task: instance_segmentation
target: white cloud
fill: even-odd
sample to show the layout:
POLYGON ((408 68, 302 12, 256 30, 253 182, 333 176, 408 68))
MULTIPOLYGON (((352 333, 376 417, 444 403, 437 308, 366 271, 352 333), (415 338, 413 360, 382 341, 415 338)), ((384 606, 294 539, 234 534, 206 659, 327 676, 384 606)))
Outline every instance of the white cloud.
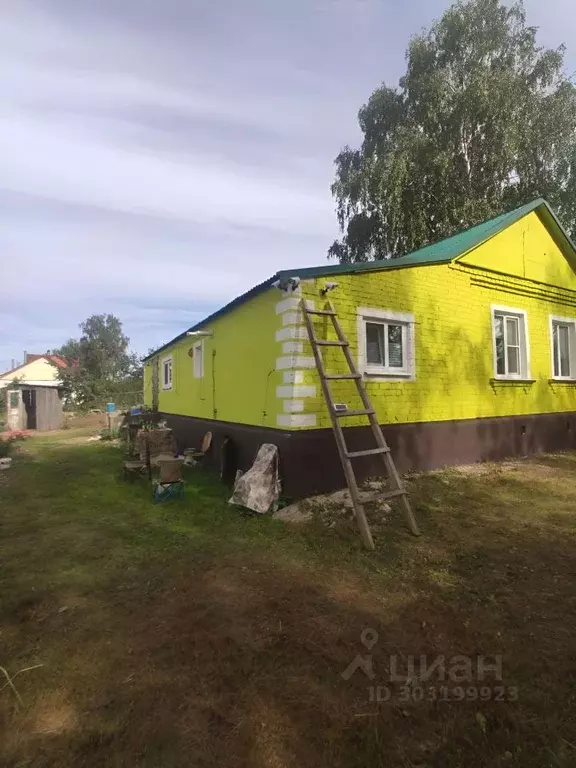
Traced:
POLYGON ((123 211, 208 223, 236 222, 240 224, 268 225, 279 229, 317 232, 320 226, 331 227, 332 205, 327 195, 322 198, 289 182, 259 179, 208 162, 199 154, 176 159, 150 155, 119 140, 116 145, 96 140, 76 125, 74 130, 55 122, 13 111, 0 117, 0 160, 3 186, 13 190, 44 195, 68 202, 78 202, 123 211), (20 146, 26 146, 26 153, 14 152, 20 146))
MULTIPOLYGON (((286 4, 249 0, 240 4, 227 0, 211 5, 169 0, 162 5, 131 0, 80 3, 76 0, 20 0, 5 7, 0 18, 0 240, 3 268, 0 284, 0 370, 21 353, 57 346, 92 312, 109 311, 120 315, 140 350, 163 341, 279 269, 322 262, 337 228, 329 191, 333 170, 331 161, 344 143, 357 143, 356 110, 383 78, 393 83, 404 69, 403 53, 410 34, 440 15, 448 0, 408 0, 400 6, 393 0, 299 0, 286 4)), ((541 24, 541 41, 551 47, 561 42, 576 15, 572 0, 551 0, 545 5, 526 0, 529 23, 541 24)), ((569 71, 576 70, 574 50, 566 57, 569 71)))

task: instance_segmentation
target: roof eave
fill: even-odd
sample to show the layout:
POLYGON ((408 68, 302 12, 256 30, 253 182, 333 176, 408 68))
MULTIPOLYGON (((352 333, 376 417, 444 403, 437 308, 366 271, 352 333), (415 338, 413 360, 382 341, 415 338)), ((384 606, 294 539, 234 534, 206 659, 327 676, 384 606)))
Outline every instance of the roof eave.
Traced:
POLYGON ((278 275, 274 275, 236 298, 186 330, 142 359, 144 364, 160 353, 182 340, 190 333, 201 329, 206 325, 233 309, 237 306, 249 300, 270 287, 278 279, 278 275))
POLYGON ((285 270, 277 273, 277 278, 282 279, 293 277, 298 277, 302 280, 312 278, 319 278, 329 276, 335 274, 361 274, 367 272, 372 272, 393 270, 407 268, 433 266, 449 262, 449 259, 438 259, 421 263, 415 262, 402 262, 403 257, 367 262, 365 268, 359 268, 355 265, 350 264, 344 265, 337 265, 325 268, 307 268, 291 270, 285 270), (384 262, 381 265, 378 261, 384 262))
POLYGON ((561 223, 551 207, 544 198, 539 198, 511 212, 510 220, 500 227, 496 227, 492 233, 457 255, 426 261, 405 261, 411 254, 401 257, 359 263, 330 265, 323 267, 305 267, 296 269, 282 270, 235 299, 143 358, 143 363, 185 338, 187 334, 201 329, 209 323, 272 286, 275 281, 298 277, 302 280, 326 277, 333 275, 358 274, 369 272, 432 266, 451 263, 457 261, 468 253, 494 237, 507 227, 534 211, 540 213, 544 210, 551 219, 568 247, 562 249, 565 255, 570 252, 572 265, 576 270, 576 246, 561 223))
MULTIPOLYGON (((561 236, 565 240, 565 244, 568 245, 568 251, 571 252, 571 264, 573 268, 576 268, 576 245, 560 221, 550 204, 545 199, 541 199, 541 206, 551 218, 556 226, 561 236)), ((561 248, 565 255, 568 259, 565 249, 561 248)), ((542 223, 546 225, 546 221, 542 223)))

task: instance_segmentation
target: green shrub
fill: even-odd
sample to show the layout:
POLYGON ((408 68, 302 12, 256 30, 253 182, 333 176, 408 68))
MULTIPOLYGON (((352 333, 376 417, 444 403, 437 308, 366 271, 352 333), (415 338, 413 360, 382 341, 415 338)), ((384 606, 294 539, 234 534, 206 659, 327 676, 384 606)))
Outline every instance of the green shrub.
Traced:
POLYGON ((25 440, 29 434, 25 431, 21 430, 14 430, 0 434, 0 458, 6 458, 11 454, 16 443, 25 440))
POLYGON ((4 440, 0 440, 0 458, 6 458, 11 454, 13 445, 12 441, 4 440))
POLYGON ((114 440, 119 438, 120 434, 118 429, 112 428, 105 428, 101 430, 100 435, 101 440, 114 440))

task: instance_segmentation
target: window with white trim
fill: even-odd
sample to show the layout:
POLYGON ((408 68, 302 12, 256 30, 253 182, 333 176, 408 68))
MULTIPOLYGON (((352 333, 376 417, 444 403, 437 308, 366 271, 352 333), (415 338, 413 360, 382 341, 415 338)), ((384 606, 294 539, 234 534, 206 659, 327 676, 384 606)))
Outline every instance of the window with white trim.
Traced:
POLYGON ((367 308, 359 308, 358 315, 359 362, 360 371, 369 375, 393 378, 412 378, 414 374, 414 316, 410 314, 367 308))
POLYGON ((529 351, 526 313, 524 310, 492 306, 493 345, 494 359, 494 372, 495 378, 504 379, 526 379, 530 378, 529 363, 529 351))
POLYGON ((173 375, 173 369, 172 356, 162 358, 162 389, 167 390, 172 389, 173 375))
POLYGON ((576 379, 576 319, 551 316, 550 321, 551 342, 552 350, 552 374, 554 379, 576 379))
POLYGON ((204 356, 203 341, 197 341, 193 346, 193 374, 194 378, 203 378, 204 372, 204 356))

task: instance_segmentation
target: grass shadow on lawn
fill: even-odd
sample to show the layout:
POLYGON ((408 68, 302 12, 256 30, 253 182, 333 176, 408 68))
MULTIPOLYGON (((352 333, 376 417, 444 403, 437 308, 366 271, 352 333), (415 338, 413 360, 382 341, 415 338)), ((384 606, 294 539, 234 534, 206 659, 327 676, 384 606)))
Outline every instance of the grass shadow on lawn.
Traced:
POLYGON ((451 471, 413 477, 409 485, 425 536, 416 541, 406 533, 399 518, 371 519, 380 550, 365 554, 348 518, 326 531, 313 524, 293 529, 269 519, 245 517, 226 505, 227 493, 207 474, 190 475, 186 502, 153 507, 147 486, 125 485, 118 477, 119 453, 109 446, 42 448, 16 463, 8 484, 2 487, 2 537, 9 546, 1 567, 3 590, 0 662, 13 672, 33 664, 45 665, 15 679, 25 705, 17 711, 7 688, 0 693, 5 765, 38 766, 304 766, 571 766, 576 763, 574 693, 576 646, 572 633, 576 618, 573 508, 576 496, 569 483, 573 465, 549 457, 540 462, 485 468, 485 475, 451 471), (492 656, 503 656, 503 681, 418 680, 419 657, 492 656), (406 688, 390 679, 391 664, 406 670, 411 655, 416 658, 414 681, 406 688), (357 670, 347 681, 341 675, 358 654, 372 659, 374 680, 357 670), (366 628, 378 632, 378 640, 370 650, 359 639, 366 628), (379 685, 386 701, 371 701, 369 687, 379 685), (487 701, 474 700, 483 686, 491 692, 487 701), (494 700, 504 685, 503 701, 494 700), (442 701, 442 685, 451 693, 442 701))

